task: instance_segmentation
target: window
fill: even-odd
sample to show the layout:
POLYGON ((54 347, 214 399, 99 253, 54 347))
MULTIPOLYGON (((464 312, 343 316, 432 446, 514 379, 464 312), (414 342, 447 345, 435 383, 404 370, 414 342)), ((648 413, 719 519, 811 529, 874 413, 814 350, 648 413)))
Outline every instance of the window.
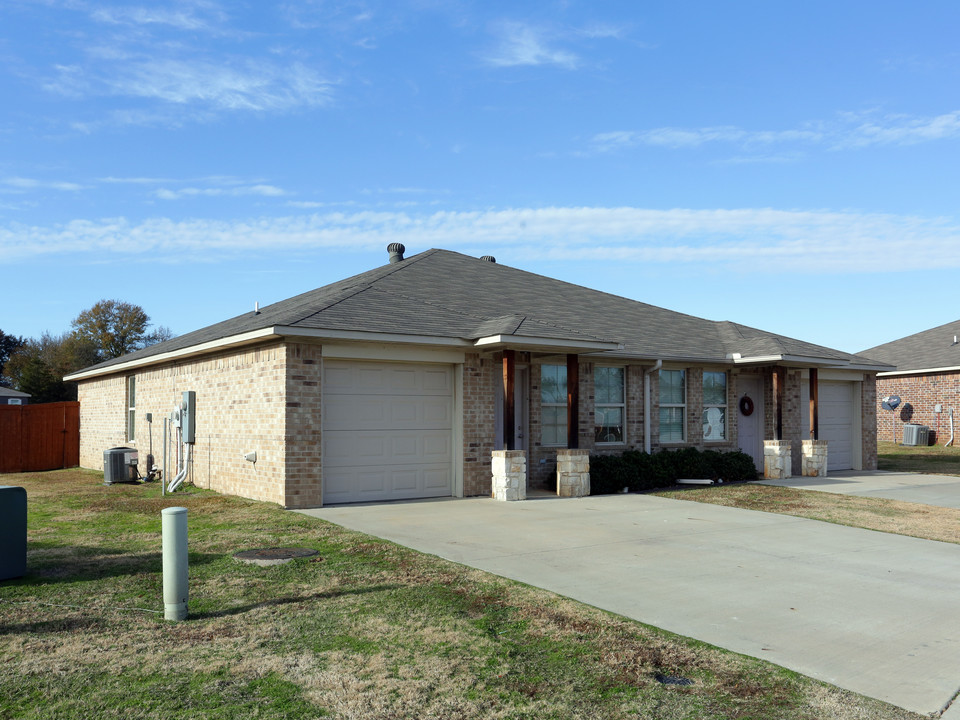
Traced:
POLYGON ((565 365, 541 365, 541 389, 542 445, 561 445, 565 447, 567 443, 567 378, 565 365))
POLYGON ((685 370, 660 370, 660 441, 664 443, 679 443, 685 441, 685 413, 686 407, 685 370))
POLYGON ((135 376, 128 376, 127 381, 127 441, 135 441, 135 376))
POLYGON ((594 372, 595 398, 595 443, 624 443, 625 396, 624 367, 595 367, 594 372))
POLYGON ((703 377, 703 440, 708 441, 720 441, 726 439, 727 389, 727 376, 725 372, 704 372, 703 377))

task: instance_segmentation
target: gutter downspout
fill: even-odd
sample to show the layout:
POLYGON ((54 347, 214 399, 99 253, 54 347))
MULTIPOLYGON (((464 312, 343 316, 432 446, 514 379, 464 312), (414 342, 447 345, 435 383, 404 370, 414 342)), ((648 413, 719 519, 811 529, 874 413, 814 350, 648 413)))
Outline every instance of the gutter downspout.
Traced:
POLYGON ((651 451, 651 422, 650 375, 655 372, 659 371, 663 364, 662 359, 658 359, 655 364, 651 368, 644 371, 644 450, 648 455, 651 451))
POLYGON ((944 447, 950 446, 954 441, 954 412, 952 408, 950 411, 950 438, 944 447))

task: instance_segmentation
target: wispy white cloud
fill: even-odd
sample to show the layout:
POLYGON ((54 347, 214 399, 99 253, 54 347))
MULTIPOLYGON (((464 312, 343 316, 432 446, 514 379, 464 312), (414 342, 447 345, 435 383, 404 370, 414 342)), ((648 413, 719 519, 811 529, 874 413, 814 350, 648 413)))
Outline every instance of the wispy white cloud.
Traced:
POLYGON ((581 59, 573 53, 555 46, 555 40, 546 29, 519 22, 504 22, 495 26, 494 32, 498 41, 497 46, 482 56, 487 64, 497 67, 552 65, 575 70, 581 59))
POLYGON ((215 3, 205 2, 178 2, 169 7, 125 6, 100 6, 91 8, 90 15, 95 21, 116 25, 161 25, 187 31, 208 30, 225 19, 225 14, 215 3))
POLYGON ((62 181, 52 181, 38 180, 33 178, 17 177, 0 177, 0 192, 5 190, 9 192, 23 192, 35 190, 53 190, 74 192, 86 189, 87 186, 78 183, 62 181))
POLYGON ((153 219, 135 223, 125 219, 81 220, 54 226, 0 225, 0 262, 9 263, 54 253, 69 253, 100 258, 105 250, 119 262, 134 256, 173 261, 182 258, 216 261, 222 254, 330 248, 379 248, 391 242, 404 242, 411 250, 432 247, 462 249, 509 247, 512 257, 561 259, 579 262, 631 264, 647 269, 654 265, 699 266, 716 271, 821 274, 960 268, 960 224, 952 219, 846 212, 777 210, 773 209, 656 210, 640 208, 552 207, 465 212, 414 213, 399 211, 334 212, 232 221, 153 219))
POLYGON ((774 146, 811 147, 822 147, 833 150, 855 149, 875 145, 907 145, 960 137, 960 110, 928 118, 898 114, 886 114, 873 111, 865 113, 841 113, 833 120, 807 124, 803 127, 780 130, 750 130, 735 126, 715 126, 696 128, 664 127, 642 130, 621 130, 595 134, 589 141, 594 152, 610 152, 643 146, 675 149, 696 148, 710 144, 727 145, 748 149, 767 148, 774 146))
POLYGON ((187 187, 172 190, 168 188, 161 188, 155 191, 155 196, 164 200, 173 200, 188 197, 206 197, 229 196, 233 197, 248 196, 278 197, 288 194, 283 189, 272 185, 262 184, 257 185, 230 187, 207 187, 203 188, 187 187))

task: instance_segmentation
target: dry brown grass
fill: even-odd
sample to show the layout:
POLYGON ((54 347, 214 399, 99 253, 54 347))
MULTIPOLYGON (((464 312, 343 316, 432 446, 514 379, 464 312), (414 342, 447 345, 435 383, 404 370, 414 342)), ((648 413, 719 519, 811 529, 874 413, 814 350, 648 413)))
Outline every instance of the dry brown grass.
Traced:
POLYGON ((749 483, 657 492, 660 496, 800 517, 884 532, 946 542, 960 543, 960 510, 877 498, 871 498, 749 483))
POLYGON ((26 487, 31 507, 29 577, 0 587, 0 717, 47 718, 312 718, 322 715, 353 720, 392 718, 588 718, 681 720, 758 719, 919 720, 919 716, 818 683, 776 667, 632 622, 535 588, 524 586, 267 505, 197 491, 164 501, 150 487, 102 486, 98 476, 75 471, 3 478, 26 487), (191 566, 191 617, 184 623, 165 623, 155 611, 160 610, 159 511, 166 503, 189 507, 191 566), (319 557, 273 567, 242 566, 229 556, 237 550, 280 545, 308 546, 320 551, 319 557), (666 687, 656 681, 656 673, 691 677, 692 687, 666 687))

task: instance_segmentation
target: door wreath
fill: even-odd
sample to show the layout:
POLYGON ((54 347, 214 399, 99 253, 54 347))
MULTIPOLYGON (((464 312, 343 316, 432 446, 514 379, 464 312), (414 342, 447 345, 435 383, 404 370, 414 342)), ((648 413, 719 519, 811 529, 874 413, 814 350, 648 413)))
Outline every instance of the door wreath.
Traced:
POLYGON ((745 395, 740 399, 739 406, 740 412, 745 416, 750 416, 754 411, 754 404, 751 398, 745 395))

